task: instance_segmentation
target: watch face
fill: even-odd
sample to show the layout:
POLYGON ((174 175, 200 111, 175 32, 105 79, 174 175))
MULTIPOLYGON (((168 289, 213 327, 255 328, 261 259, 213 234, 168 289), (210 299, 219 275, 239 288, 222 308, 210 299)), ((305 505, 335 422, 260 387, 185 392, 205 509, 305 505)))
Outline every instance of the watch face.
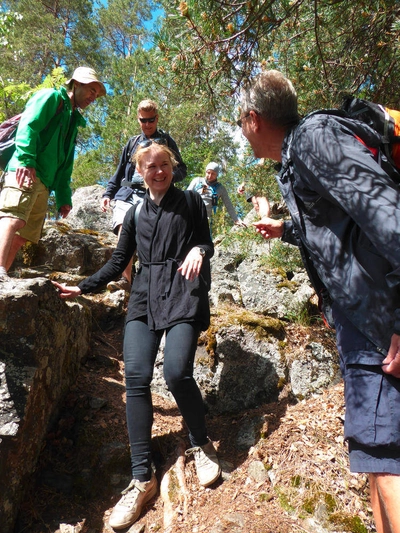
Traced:
POLYGON ((206 256, 205 255, 205 250, 203 248, 199 247, 199 250, 202 257, 206 256))

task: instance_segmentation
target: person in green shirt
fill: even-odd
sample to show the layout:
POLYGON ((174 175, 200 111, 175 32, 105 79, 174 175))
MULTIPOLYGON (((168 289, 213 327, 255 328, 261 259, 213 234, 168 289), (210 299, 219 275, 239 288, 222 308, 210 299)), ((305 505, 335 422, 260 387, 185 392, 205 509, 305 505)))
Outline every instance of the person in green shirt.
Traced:
POLYGON ((28 241, 36 243, 39 241, 47 209, 49 192, 54 190, 58 212, 65 219, 72 207, 70 181, 73 167, 75 143, 79 126, 85 126, 85 121, 78 109, 84 109, 98 98, 106 94, 105 85, 98 80, 95 70, 87 67, 78 67, 64 88, 56 89, 43 89, 34 94, 29 100, 21 117, 15 137, 15 151, 6 168, 3 188, 0 195, 0 281, 9 279, 7 273, 12 264, 19 249, 28 241))

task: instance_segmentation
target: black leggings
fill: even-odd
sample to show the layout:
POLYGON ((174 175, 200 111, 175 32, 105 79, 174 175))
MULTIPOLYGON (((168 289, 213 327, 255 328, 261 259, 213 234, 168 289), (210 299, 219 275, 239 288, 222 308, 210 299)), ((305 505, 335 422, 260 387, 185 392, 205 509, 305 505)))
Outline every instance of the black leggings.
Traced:
MULTIPOLYGON (((141 320, 134 320, 126 323, 124 339, 124 353, 126 388, 126 406, 127 424, 131 451, 132 473, 134 478, 140 481, 148 481, 151 476, 151 431, 153 420, 153 408, 150 388, 156 356, 164 330, 158 331, 150 331, 146 322, 141 320)), ((174 397, 189 431, 189 436, 192 446, 202 446, 208 442, 205 421, 205 412, 203 400, 199 389, 193 377, 193 368, 199 330, 198 324, 192 323, 180 323, 165 330, 166 336, 163 367, 165 380, 169 390, 174 397)))

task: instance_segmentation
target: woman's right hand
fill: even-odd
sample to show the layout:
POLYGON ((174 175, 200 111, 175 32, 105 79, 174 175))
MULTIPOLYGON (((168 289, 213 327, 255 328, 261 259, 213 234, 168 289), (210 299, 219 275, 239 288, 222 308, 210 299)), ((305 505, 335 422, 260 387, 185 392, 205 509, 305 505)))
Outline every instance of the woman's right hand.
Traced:
POLYGON ((58 291, 60 298, 65 299, 71 299, 75 298, 81 294, 81 289, 77 286, 66 286, 54 281, 52 281, 53 285, 55 286, 58 291))
POLYGON ((203 261, 203 257, 200 252, 200 248, 196 246, 190 250, 181 266, 177 269, 187 280, 192 281, 199 276, 201 269, 203 261))
POLYGON ((101 211, 105 213, 110 206, 111 199, 107 197, 102 197, 101 202, 101 211))

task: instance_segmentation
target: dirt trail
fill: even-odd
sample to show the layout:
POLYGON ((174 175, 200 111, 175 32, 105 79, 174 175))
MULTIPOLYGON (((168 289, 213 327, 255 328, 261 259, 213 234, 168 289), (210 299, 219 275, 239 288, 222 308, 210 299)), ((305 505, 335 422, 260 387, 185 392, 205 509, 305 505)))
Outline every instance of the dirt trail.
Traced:
MULTIPOLYGON (((140 520, 129 532, 196 533, 291 533, 311 531, 303 520, 296 518, 296 504, 305 518, 313 516, 304 511, 304 502, 300 497, 300 485, 311 476, 324 484, 324 493, 337 494, 337 505, 350 516, 361 515, 368 528, 363 531, 372 531, 370 516, 365 503, 366 497, 365 478, 347 475, 346 455, 341 436, 343 405, 342 389, 340 385, 319 398, 293 406, 285 402, 265 405, 236 416, 208 416, 209 433, 218 448, 223 468, 223 477, 211 488, 204 489, 197 483, 193 461, 184 457, 184 450, 190 445, 176 405, 154 394, 153 447, 157 476, 161 484, 160 494, 148 505, 140 520), (237 449, 238 434, 244 421, 263 418, 262 438, 253 449, 237 449), (250 474, 252 467, 264 464, 265 472, 250 474), (296 498, 290 493, 296 489, 296 498)), ((113 330, 94 334, 91 354, 84 364, 78 379, 63 403, 60 414, 50 430, 33 480, 21 509, 15 533, 109 533, 113 530, 107 526, 108 517, 122 490, 130 482, 129 453, 126 428, 122 356, 122 324, 118 324, 113 330)), ((349 525, 342 526, 334 531, 353 531, 349 525)))

